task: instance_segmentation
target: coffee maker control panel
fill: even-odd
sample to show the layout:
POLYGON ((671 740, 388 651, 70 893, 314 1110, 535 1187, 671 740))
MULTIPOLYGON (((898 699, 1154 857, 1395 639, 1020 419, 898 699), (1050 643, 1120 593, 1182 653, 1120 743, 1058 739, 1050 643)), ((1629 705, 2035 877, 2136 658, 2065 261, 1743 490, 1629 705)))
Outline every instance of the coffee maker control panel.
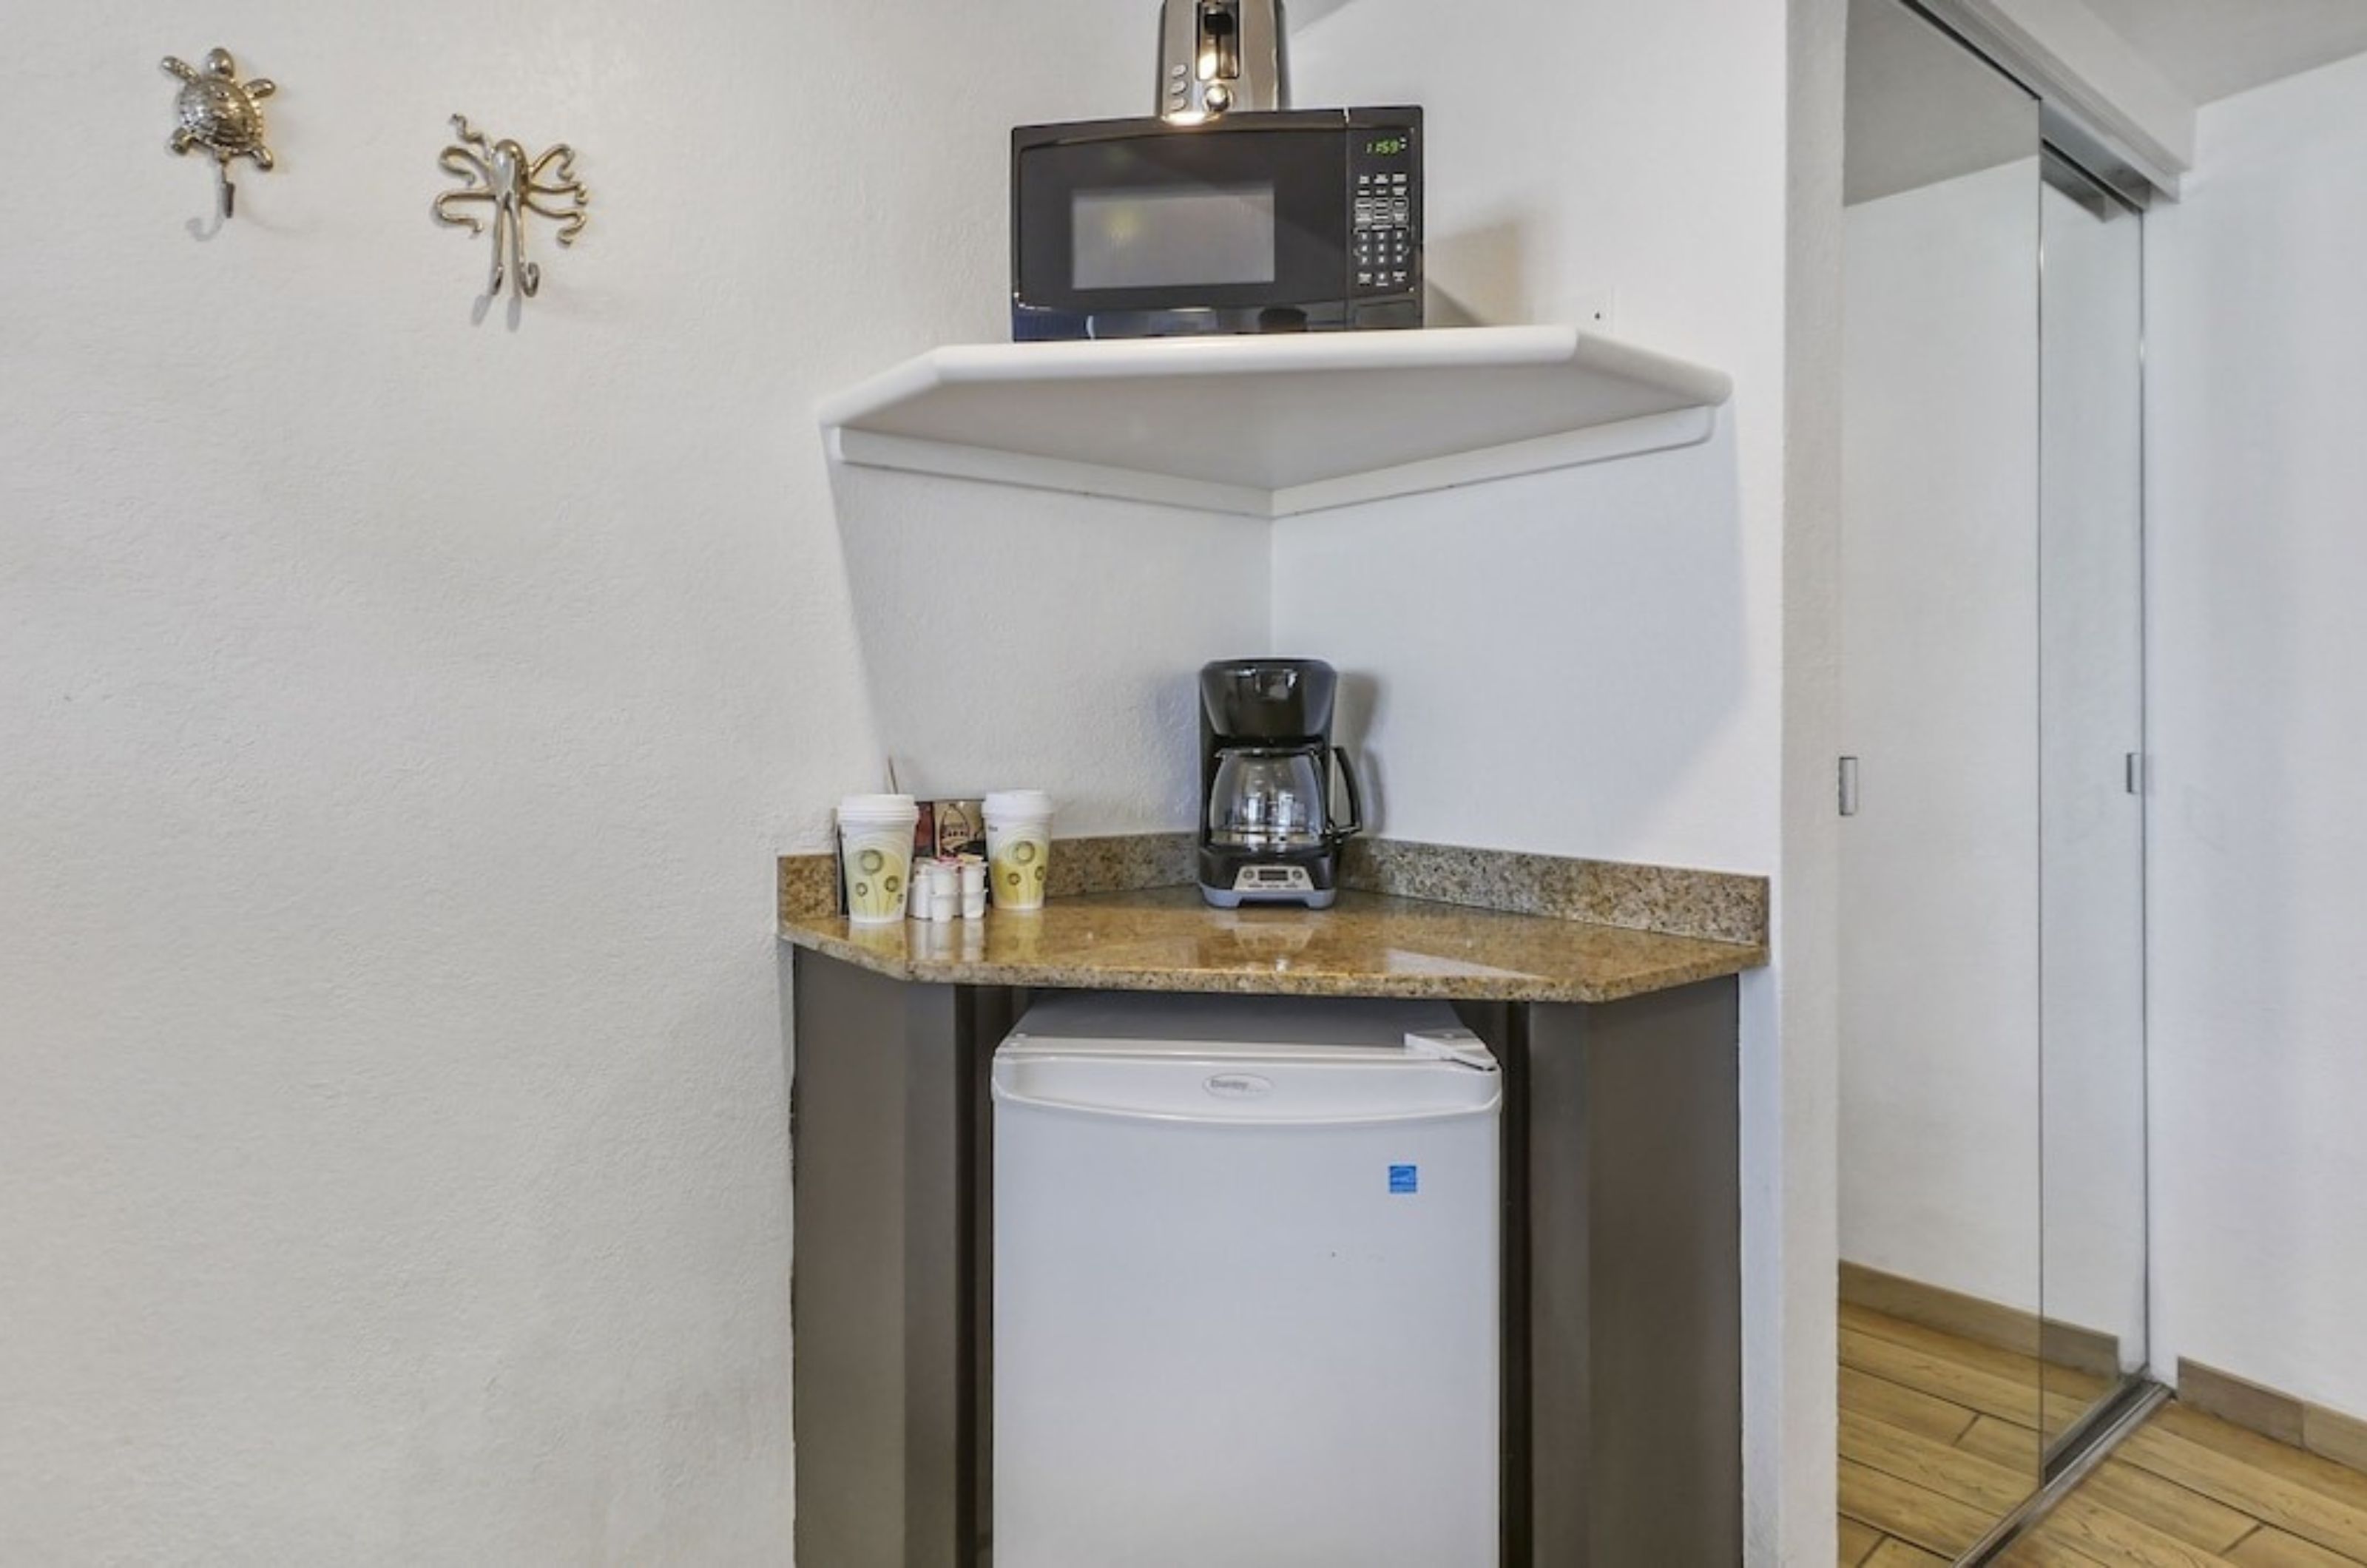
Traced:
POLYGON ((1307 868, 1297 865, 1277 864, 1254 864, 1242 866, 1235 879, 1232 891, 1242 893, 1311 893, 1317 891, 1307 868))

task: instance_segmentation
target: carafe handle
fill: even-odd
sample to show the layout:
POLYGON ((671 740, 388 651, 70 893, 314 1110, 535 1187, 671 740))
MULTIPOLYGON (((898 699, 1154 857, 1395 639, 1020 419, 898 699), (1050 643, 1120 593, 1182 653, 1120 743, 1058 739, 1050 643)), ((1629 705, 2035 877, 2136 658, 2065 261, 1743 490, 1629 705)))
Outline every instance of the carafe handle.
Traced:
MULTIPOLYGON (((1335 846, 1364 829, 1364 813, 1359 784, 1344 748, 1332 746, 1331 754, 1346 789, 1350 818, 1344 823, 1329 822, 1328 835, 1335 846)), ((1326 817, 1330 818, 1330 807, 1327 795, 1326 817)))

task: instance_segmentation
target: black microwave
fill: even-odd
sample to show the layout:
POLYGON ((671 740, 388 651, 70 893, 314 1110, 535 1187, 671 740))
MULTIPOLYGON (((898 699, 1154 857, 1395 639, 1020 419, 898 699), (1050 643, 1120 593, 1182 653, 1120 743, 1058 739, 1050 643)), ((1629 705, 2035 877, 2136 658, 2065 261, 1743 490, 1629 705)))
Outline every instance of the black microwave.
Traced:
POLYGON ((1148 118, 1016 128, 1012 137, 1013 336, 1019 341, 1421 327, 1422 321, 1421 110, 1410 107, 1319 110, 1240 111, 1192 125, 1148 118))

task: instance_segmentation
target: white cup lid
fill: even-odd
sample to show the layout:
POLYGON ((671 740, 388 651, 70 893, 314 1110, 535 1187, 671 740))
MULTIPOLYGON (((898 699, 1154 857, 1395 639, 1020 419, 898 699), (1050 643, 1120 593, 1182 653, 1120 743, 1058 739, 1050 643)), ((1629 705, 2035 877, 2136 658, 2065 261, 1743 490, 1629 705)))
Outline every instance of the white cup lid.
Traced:
POLYGON ((1052 797, 1045 791, 1028 789, 992 792, 984 796, 984 810, 989 817, 1011 819, 1048 819, 1053 813, 1052 797))
POLYGON ((917 802, 913 795, 901 794, 855 794, 843 797, 838 807, 840 816, 890 817, 917 812, 917 802))

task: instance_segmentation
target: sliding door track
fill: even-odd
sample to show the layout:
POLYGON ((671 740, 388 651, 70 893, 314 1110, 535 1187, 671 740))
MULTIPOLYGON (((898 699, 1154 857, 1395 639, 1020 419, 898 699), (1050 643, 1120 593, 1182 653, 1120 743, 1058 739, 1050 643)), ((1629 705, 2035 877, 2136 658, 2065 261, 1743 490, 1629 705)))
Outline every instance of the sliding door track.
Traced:
POLYGON ((1959 1559, 1957 1568, 1974 1568, 1992 1562, 2034 1528, 2119 1446, 2171 1397, 2169 1388, 2141 1376, 2130 1380, 2070 1433, 2063 1448, 2047 1461, 2044 1485, 1959 1559))

